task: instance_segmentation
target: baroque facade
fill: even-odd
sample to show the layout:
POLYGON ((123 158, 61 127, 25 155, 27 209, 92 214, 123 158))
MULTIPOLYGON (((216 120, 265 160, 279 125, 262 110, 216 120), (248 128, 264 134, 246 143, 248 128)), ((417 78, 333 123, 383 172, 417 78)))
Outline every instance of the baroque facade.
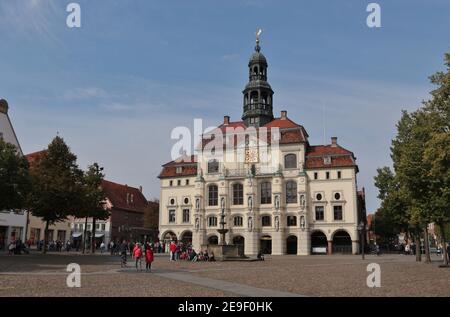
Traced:
MULTIPOLYGON (((27 222, 27 213, 22 210, 0 210, 0 251, 5 250, 10 242, 14 242, 18 240, 25 241, 25 237, 27 222)), ((9 106, 6 100, 2 99, 0 101, 0 139, 7 143, 13 144, 21 155, 23 155, 23 153, 9 116, 8 114, 9 106)))
POLYGON ((277 255, 286 254, 308 255, 312 254, 359 253, 359 241, 358 224, 365 219, 364 192, 357 189, 357 179, 358 167, 353 153, 339 145, 335 136, 328 145, 311 145, 308 140, 308 134, 302 125, 296 123, 288 117, 287 111, 281 111, 280 117, 273 117, 273 90, 268 82, 267 61, 261 51, 258 38, 255 49, 249 61, 249 81, 243 92, 243 108, 242 121, 230 121, 229 117, 225 115, 223 123, 214 130, 203 134, 196 155, 185 155, 164 165, 159 177, 161 186, 159 227, 160 239, 164 241, 180 240, 193 245, 194 249, 200 250, 209 244, 224 243, 242 245, 245 255, 254 255, 260 252, 277 255), (223 241, 217 231, 222 225, 228 230, 223 241))

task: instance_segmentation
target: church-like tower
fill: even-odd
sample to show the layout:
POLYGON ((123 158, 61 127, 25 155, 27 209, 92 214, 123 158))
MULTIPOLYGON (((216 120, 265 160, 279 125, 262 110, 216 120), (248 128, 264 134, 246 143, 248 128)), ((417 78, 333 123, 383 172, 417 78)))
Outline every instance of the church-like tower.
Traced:
POLYGON ((273 91, 270 85, 267 81, 267 69, 268 65, 265 56, 260 52, 259 37, 257 35, 255 50, 250 59, 248 64, 249 70, 249 81, 244 90, 243 91, 243 112, 242 119, 247 126, 252 126, 259 127, 264 125, 273 120, 273 91))

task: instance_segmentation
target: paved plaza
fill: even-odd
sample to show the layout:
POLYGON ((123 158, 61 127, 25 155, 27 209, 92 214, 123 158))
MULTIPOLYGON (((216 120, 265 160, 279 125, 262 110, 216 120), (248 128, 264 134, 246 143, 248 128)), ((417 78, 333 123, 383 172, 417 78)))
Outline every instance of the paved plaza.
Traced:
POLYGON ((119 257, 108 255, 51 254, 43 255, 35 253, 28 255, 14 256, 0 255, 0 296, 182 296, 255 296, 259 297, 280 296, 450 296, 450 268, 438 268, 439 258, 435 257, 432 264, 416 263, 414 256, 395 255, 367 256, 365 261, 359 256, 267 256, 264 262, 169 262, 167 255, 156 255, 152 273, 136 272, 129 258, 128 268, 121 269, 119 257), (68 263, 78 263, 81 267, 81 288, 70 288, 65 284, 68 274, 66 270, 68 263), (370 273, 366 271, 368 263, 378 263, 381 268, 381 288, 367 288, 366 279, 370 273))

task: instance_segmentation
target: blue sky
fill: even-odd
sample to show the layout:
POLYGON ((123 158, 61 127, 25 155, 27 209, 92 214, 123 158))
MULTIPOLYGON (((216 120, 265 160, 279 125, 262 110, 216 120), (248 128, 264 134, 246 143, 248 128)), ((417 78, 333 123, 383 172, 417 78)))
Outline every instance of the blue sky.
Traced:
POLYGON ((70 29, 66 25, 66 5, 73 1, 57 0, 2 0, 0 8, 0 97, 9 100, 11 117, 24 152, 28 153, 45 148, 58 131, 78 156, 82 168, 95 161, 104 166, 108 179, 136 186, 143 185, 147 198, 159 197, 159 182, 156 178, 162 164, 170 159, 170 150, 175 141, 170 139, 170 130, 179 125, 192 127, 194 118, 202 118, 211 125, 222 122, 223 115, 229 114, 232 120, 239 120, 242 108, 241 92, 247 80, 247 63, 254 46, 254 32, 258 26, 264 29, 260 45, 269 62, 269 80, 275 92, 274 103, 275 113, 286 109, 290 118, 306 127, 312 144, 321 144, 329 141, 330 136, 338 136, 338 142, 355 153, 360 169, 358 185, 366 188, 368 211, 373 212, 379 205, 373 183, 376 168, 390 164, 389 147, 401 109, 414 110, 433 88, 428 82, 428 75, 443 69, 443 54, 449 52, 450 2, 446 0, 377 1, 381 6, 382 28, 371 29, 366 26, 366 5, 372 1, 357 0, 337 1, 286 1, 264 0, 220 1, 80 0, 82 27, 70 29))

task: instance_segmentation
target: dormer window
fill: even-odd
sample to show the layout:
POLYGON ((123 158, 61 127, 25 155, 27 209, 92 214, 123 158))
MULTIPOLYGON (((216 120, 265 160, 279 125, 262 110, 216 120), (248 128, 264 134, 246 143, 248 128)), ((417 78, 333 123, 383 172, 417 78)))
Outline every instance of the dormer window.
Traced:
POLYGON ((324 159, 324 164, 326 165, 330 165, 331 163, 331 157, 329 156, 325 156, 324 159))
POLYGON ((130 196, 130 202, 133 203, 134 201, 134 196, 132 193, 130 196))
POLYGON ((176 172, 177 174, 181 174, 183 170, 183 167, 181 166, 177 167, 176 168, 176 172))

